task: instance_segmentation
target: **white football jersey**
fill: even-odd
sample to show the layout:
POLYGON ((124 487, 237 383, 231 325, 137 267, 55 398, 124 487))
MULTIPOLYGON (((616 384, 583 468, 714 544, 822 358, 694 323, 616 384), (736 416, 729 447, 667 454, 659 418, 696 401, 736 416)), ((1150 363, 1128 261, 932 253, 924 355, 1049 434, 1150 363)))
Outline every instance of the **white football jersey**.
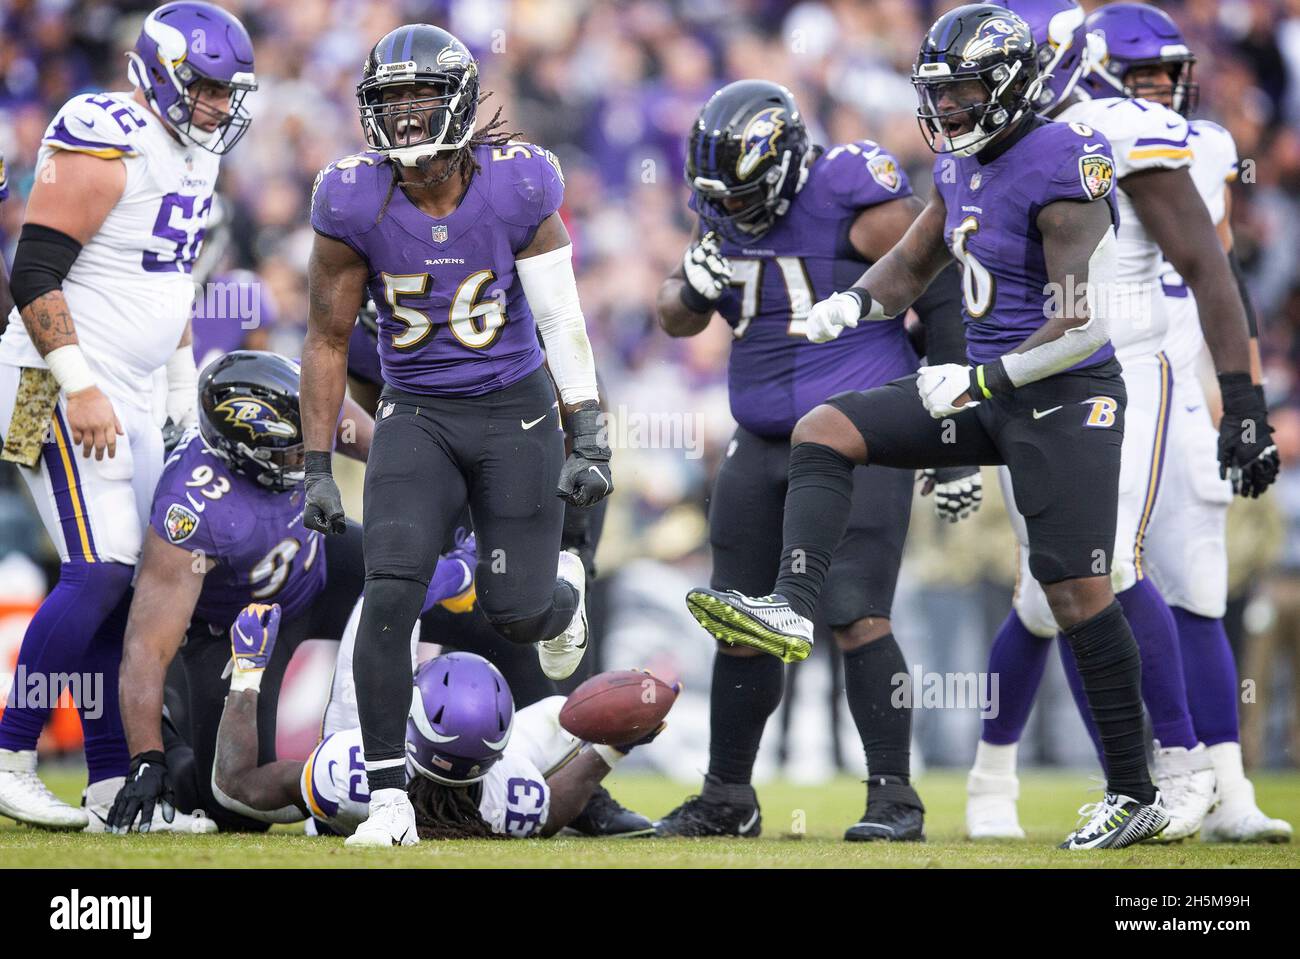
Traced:
POLYGON ((1157 243, 1146 233, 1124 189, 1124 177, 1143 170, 1185 168, 1191 166, 1190 130, 1186 119, 1162 105, 1141 99, 1113 98, 1075 102, 1054 119, 1064 122, 1085 124, 1103 135, 1111 143, 1119 189, 1116 194, 1120 220, 1118 232, 1118 272, 1107 298, 1111 308, 1111 340, 1120 359, 1151 354, 1160 351, 1169 322, 1159 281, 1164 257, 1157 243))
MULTIPOLYGON (((191 270, 201 246, 219 169, 219 157, 193 144, 178 142, 153 112, 137 103, 128 92, 79 95, 66 103, 46 129, 36 165, 39 172, 49 157, 55 157, 54 176, 58 175, 57 152, 72 151, 123 160, 127 173, 125 190, 96 235, 84 245, 62 286, 85 356, 95 373, 142 394, 142 402, 148 402, 153 375, 176 350, 191 311, 194 294, 191 270)), ((44 363, 15 311, 0 344, 0 363, 43 368, 44 363)))
MULTIPOLYGON (((481 782, 466 788, 480 790, 478 813, 494 832, 518 839, 539 835, 548 818, 551 793, 545 777, 574 756, 583 744, 560 727, 557 716, 566 698, 554 695, 517 712, 511 739, 499 761, 493 765, 481 782)), ((313 751, 305 763, 300 783, 301 795, 316 825, 316 831, 350 835, 368 816, 369 795, 360 727, 355 727, 328 735, 313 751)))
MULTIPOLYGON (((1226 186, 1238 176, 1238 157, 1235 143, 1227 130, 1210 120, 1190 120, 1191 135, 1189 140, 1193 153, 1191 175, 1215 225, 1226 216, 1226 186)), ((1194 296, 1183 279, 1169 263, 1164 262, 1161 280, 1169 324, 1164 343, 1164 349, 1175 370, 1192 370, 1204 347, 1204 339, 1194 296)))

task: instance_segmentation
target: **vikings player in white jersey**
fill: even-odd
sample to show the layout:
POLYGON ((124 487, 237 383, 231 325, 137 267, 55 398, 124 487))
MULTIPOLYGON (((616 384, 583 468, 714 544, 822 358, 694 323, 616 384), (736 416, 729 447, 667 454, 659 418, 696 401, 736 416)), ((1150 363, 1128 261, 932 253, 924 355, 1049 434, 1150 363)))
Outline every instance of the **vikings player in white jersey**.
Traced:
MULTIPOLYGON (((589 745, 568 732, 558 723, 564 696, 547 697, 517 712, 506 679, 489 661, 473 653, 453 652, 431 659, 416 670, 406 729, 406 761, 412 774, 406 787, 415 811, 415 830, 393 838, 393 844, 414 845, 421 839, 552 836, 579 816, 604 776, 635 746, 650 743, 664 727, 664 722, 636 742, 617 746, 589 745)), ((341 645, 334 690, 320 741, 305 761, 258 762, 257 707, 261 674, 272 655, 279 625, 280 607, 252 604, 241 613, 232 629, 231 689, 222 717, 213 772, 213 792, 225 807, 264 821, 286 823, 307 819, 308 834, 351 836, 368 817, 370 794, 351 672, 344 664, 355 641, 355 619, 341 645)), ((418 633, 412 635, 412 662, 418 633)))
MULTIPOLYGON (((239 20, 212 4, 183 0, 150 12, 128 60, 134 91, 78 95, 61 108, 44 133, 10 284, 16 308, 0 341, 0 426, 4 458, 18 464, 63 563, 59 581, 29 625, 18 662, 27 675, 84 674, 103 677, 103 694, 81 704, 90 783, 124 778, 130 763, 119 714, 116 688, 129 590, 163 457, 163 443, 154 409, 155 383, 166 370, 168 416, 182 428, 195 422, 197 374, 190 347, 191 269, 202 243, 220 161, 250 125, 241 101, 255 87, 252 42, 239 20)), ((48 828, 85 828, 86 813, 55 800, 36 775, 36 741, 49 711, 29 706, 6 709, 0 724, 0 814, 48 828)))
MULTIPOLYGON (((1036 108, 1051 118, 1100 133, 1113 147, 1120 213, 1118 270, 1107 291, 1113 317, 1111 334, 1128 392, 1112 582, 1140 646, 1144 700, 1157 738, 1155 778, 1168 807, 1171 822, 1159 838, 1170 841, 1195 834, 1215 799, 1212 757, 1199 738, 1187 701, 1176 621, 1144 567, 1144 546, 1155 534, 1157 504, 1166 463, 1175 377, 1172 364, 1162 349, 1169 319, 1159 281, 1165 259, 1176 262, 1213 306, 1205 312, 1205 339, 1210 342, 1233 411, 1224 435, 1234 437, 1244 419, 1264 424, 1263 443, 1247 452, 1244 491, 1256 495, 1271 482, 1276 470, 1276 452, 1270 452, 1265 410, 1250 385, 1250 353, 1243 307, 1226 261, 1214 237, 1214 227, 1189 174, 1193 156, 1190 127, 1181 115, 1158 103, 1135 98, 1106 80, 1135 34, 1146 35, 1165 15, 1141 4, 1112 4, 1088 18, 1073 0, 1008 0, 1007 6, 1027 20, 1035 33, 1042 68, 1053 74, 1036 108)), ((989 668, 1003 676, 1003 709, 985 724, 968 787, 967 827, 973 838, 1023 837, 1015 816, 1015 750, 1045 663, 1047 639, 1059 633, 1044 596, 1026 569, 1027 551, 1021 548, 1021 574, 1013 611, 995 640, 989 668)), ((1166 511, 1163 527, 1169 536, 1180 519, 1166 511)), ((1023 519, 1012 509, 1013 525, 1024 544, 1023 519)), ((1082 691, 1073 668, 1066 668, 1078 700, 1082 691)), ((1003 475, 1004 497, 1014 506, 1012 486, 1003 475)))

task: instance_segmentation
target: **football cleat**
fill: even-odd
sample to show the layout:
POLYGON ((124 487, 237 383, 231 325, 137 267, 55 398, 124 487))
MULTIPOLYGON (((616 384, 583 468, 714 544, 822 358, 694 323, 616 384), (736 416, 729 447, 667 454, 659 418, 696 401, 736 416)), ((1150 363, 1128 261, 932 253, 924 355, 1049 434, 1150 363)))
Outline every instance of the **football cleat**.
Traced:
POLYGON ((1157 835, 1168 825, 1169 818, 1158 790, 1154 801, 1148 805, 1124 795, 1107 792, 1100 802, 1086 804, 1079 808, 1080 821, 1075 829, 1058 848, 1072 850, 1112 848, 1121 848, 1145 841, 1157 835))
POLYGON ((563 632, 549 640, 543 640, 537 644, 538 655, 543 673, 551 680, 564 680, 576 671, 586 651, 588 626, 585 605, 586 573, 580 557, 575 553, 566 550, 559 553, 558 578, 569 583, 577 590, 578 600, 577 607, 569 624, 563 632))
MULTIPOLYGON (((125 782, 125 777, 118 776, 99 781, 90 785, 82 792, 81 806, 89 820, 83 831, 87 833, 109 833, 107 821, 115 799, 125 782)), ((175 809, 172 821, 167 823, 163 813, 163 805, 161 801, 155 805, 149 829, 140 831, 152 833, 195 834, 209 834, 218 832, 218 823, 206 817, 204 810, 198 809, 188 814, 175 809)))
POLYGON ((690 797, 681 805, 653 824, 657 837, 696 837, 725 836, 756 838, 761 834, 761 812, 751 787, 728 786, 706 775, 702 794, 690 797), (749 802, 735 802, 735 798, 742 792, 751 797, 749 802), (730 798, 724 798, 719 794, 730 794, 730 798))
POLYGON ((0 814, 30 825, 53 830, 78 830, 86 827, 88 820, 85 812, 62 801, 53 795, 36 773, 37 755, 35 750, 15 751, 0 749, 0 814))
POLYGON ((972 770, 967 781, 966 830, 971 840, 1024 839, 1026 834, 1018 821, 1017 803, 1018 795, 1018 778, 1014 775, 993 775, 972 770))
POLYGON ((351 847, 383 847, 416 845, 419 841, 415 819, 414 809, 404 789, 380 789, 371 795, 368 818, 358 826, 355 832, 345 840, 345 845, 351 847))
POLYGON ((1203 821, 1215 802, 1216 796, 1214 767, 1204 744, 1199 742, 1192 750, 1179 747, 1162 748, 1157 740, 1152 778, 1164 799, 1170 823, 1152 842, 1175 842, 1194 836, 1202 827, 1203 821))
POLYGON ((742 645, 775 655, 787 664, 808 658, 813 644, 813 621, 793 610, 787 600, 778 594, 753 599, 733 590, 722 591, 698 588, 688 592, 686 601, 691 614, 714 638, 732 645, 742 645))
POLYGON ((628 838, 650 836, 655 834, 654 824, 640 814, 625 808, 602 786, 597 786, 588 802, 579 815, 562 831, 561 835, 576 835, 589 837, 628 838))
POLYGON ((844 836, 845 841, 860 842, 882 841, 893 842, 924 842, 924 807, 914 788, 895 777, 879 777, 868 781, 868 793, 866 809, 859 821, 848 828, 844 836))
POLYGON ((1291 841, 1292 827, 1289 822, 1267 816, 1256 804, 1254 786, 1249 780, 1243 780, 1238 784, 1221 791, 1219 804, 1205 818, 1201 831, 1201 840, 1205 842, 1222 843, 1287 843, 1291 841))

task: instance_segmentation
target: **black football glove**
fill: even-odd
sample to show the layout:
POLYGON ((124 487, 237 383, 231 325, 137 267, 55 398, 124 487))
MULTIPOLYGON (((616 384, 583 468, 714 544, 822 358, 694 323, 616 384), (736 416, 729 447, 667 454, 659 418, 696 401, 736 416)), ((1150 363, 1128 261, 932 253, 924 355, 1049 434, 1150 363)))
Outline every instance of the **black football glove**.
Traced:
POLYGON ((346 527, 340 490, 332 476, 331 465, 331 453, 324 451, 312 451, 306 453, 304 468, 305 476, 305 501, 303 517, 303 524, 306 528, 326 534, 342 534, 346 527))
POLYGON ((156 805, 161 802, 164 821, 171 823, 175 816, 175 796, 164 754, 156 750, 138 754, 132 758, 129 773, 112 806, 106 823, 111 833, 118 834, 128 833, 139 817, 138 831, 144 833, 150 830, 156 805))
POLYGON ((923 470, 922 496, 934 494, 935 511, 939 518, 955 523, 978 511, 982 502, 982 477, 978 467, 951 467, 923 470))
POLYGON ((1234 492, 1244 497, 1257 498, 1275 481, 1280 465, 1279 451, 1271 438, 1273 431, 1267 420, 1267 408, 1262 389, 1254 386, 1248 373, 1228 373, 1219 375, 1223 412, 1219 430, 1218 453, 1221 479, 1230 477, 1234 492))
POLYGON ((556 494, 575 506, 590 507, 611 493, 613 489, 612 476, 609 465, 611 450, 607 443, 599 407, 593 402, 588 406, 566 415, 568 432, 572 442, 572 450, 562 467, 556 494))
POLYGON ((168 417, 161 429, 164 448, 164 458, 169 457, 187 430, 168 417))

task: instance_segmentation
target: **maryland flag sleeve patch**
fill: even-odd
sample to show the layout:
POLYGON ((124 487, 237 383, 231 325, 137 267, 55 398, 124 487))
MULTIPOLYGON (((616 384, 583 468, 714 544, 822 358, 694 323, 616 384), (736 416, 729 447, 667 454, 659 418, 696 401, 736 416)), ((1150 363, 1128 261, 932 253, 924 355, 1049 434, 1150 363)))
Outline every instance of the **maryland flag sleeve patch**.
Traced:
POLYGON ((1111 192, 1114 182, 1114 164, 1110 157, 1100 154, 1088 154, 1079 158, 1080 179, 1084 192, 1088 198, 1094 200, 1103 198, 1111 192))

